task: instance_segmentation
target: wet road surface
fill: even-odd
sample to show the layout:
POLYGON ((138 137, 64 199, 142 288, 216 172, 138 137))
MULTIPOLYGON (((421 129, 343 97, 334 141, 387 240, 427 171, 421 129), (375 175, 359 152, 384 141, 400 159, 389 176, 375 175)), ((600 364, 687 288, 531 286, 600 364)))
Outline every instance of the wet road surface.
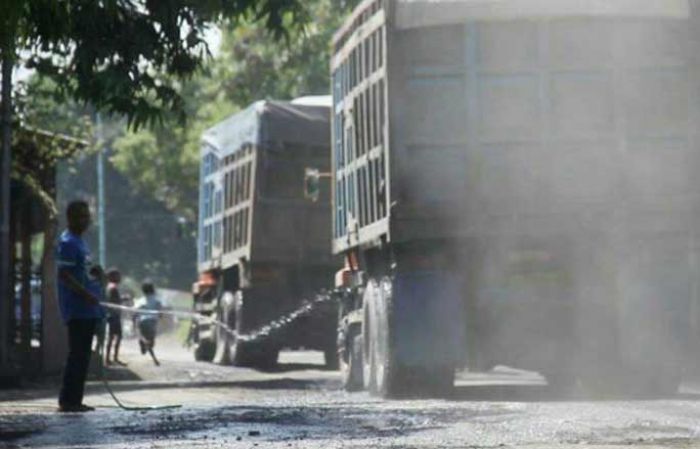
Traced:
POLYGON ((381 448, 552 447, 700 447, 700 383, 687 382, 675 397, 641 400, 625 399, 598 401, 556 397, 548 393, 541 378, 535 374, 503 369, 487 374, 461 373, 453 399, 381 401, 362 393, 346 393, 340 390, 338 373, 321 369, 322 354, 309 352, 282 353, 280 370, 266 373, 194 362, 191 355, 173 340, 164 339, 156 349, 163 366, 157 367, 135 351, 135 342, 127 340, 123 358, 130 364, 127 368, 110 369, 109 377, 118 397, 130 406, 181 405, 178 409, 147 411, 125 411, 118 409, 99 382, 90 382, 85 402, 98 407, 97 411, 85 414, 58 414, 55 410, 56 387, 44 385, 21 391, 0 390, 0 447, 71 448, 253 448, 381 448))

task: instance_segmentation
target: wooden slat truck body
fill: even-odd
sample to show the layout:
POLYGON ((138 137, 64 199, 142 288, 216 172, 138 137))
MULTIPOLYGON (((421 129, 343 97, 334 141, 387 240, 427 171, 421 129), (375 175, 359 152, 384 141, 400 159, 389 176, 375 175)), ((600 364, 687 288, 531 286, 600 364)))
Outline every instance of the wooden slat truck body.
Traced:
MULTIPOLYGON (((195 310, 221 320, 238 333, 247 334, 284 315, 325 286, 336 268, 330 250, 330 217, 328 188, 320 200, 312 203, 304 198, 304 177, 306 167, 317 167, 328 172, 330 132, 329 110, 327 98, 311 97, 290 102, 260 101, 206 131, 202 137, 198 247, 200 280, 195 285, 195 310)), ((332 364, 335 360, 335 325, 334 318, 304 323, 286 331, 283 336, 256 343, 243 343, 222 328, 203 324, 196 327, 196 358, 242 365, 265 366, 275 362, 280 347, 304 347, 324 350, 332 364)))

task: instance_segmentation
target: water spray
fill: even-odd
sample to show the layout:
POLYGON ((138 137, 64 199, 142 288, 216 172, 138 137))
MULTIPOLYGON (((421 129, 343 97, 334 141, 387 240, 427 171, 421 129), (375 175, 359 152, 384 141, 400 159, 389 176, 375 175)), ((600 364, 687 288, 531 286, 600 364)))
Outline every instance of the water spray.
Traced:
MULTIPOLYGON (((296 321, 312 312, 318 305, 335 300, 336 296, 332 293, 322 291, 311 300, 305 302, 298 308, 260 327, 254 331, 244 334, 239 333, 220 320, 194 312, 179 310, 162 310, 158 311, 148 310, 108 303, 100 304, 107 309, 122 311, 133 314, 148 315, 165 315, 188 319, 201 323, 207 323, 220 328, 230 335, 243 342, 251 342, 268 338, 296 321)), ((144 406, 129 406, 120 401, 114 392, 105 376, 104 367, 104 339, 98 347, 99 368, 98 375, 105 388, 119 408, 129 411, 142 411, 163 410, 180 408, 183 404, 144 406)))

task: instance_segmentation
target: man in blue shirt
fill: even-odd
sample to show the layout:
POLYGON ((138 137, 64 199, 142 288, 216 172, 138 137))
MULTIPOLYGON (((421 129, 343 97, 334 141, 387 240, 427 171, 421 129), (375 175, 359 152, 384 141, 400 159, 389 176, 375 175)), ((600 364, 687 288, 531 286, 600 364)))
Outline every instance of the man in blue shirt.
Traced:
POLYGON ((95 409, 82 403, 86 378, 90 360, 92 342, 98 323, 105 315, 98 298, 90 290, 88 273, 92 267, 89 249, 81 237, 91 224, 91 218, 88 204, 83 201, 73 201, 68 205, 66 213, 68 228, 59 237, 56 254, 58 270, 58 295, 61 314, 68 331, 68 352, 59 399, 59 412, 83 412, 95 409))

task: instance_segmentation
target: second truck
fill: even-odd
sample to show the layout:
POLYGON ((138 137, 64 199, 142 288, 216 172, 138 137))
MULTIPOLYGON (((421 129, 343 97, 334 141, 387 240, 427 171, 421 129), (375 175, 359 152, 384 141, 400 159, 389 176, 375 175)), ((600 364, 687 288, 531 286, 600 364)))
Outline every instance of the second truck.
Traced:
POLYGON ((329 302, 306 315, 299 315, 292 325, 282 326, 281 332, 248 341, 244 338, 281 319, 317 294, 332 277, 337 265, 331 255, 328 231, 331 222, 328 191, 316 203, 304 199, 304 180, 306 167, 313 166, 327 171, 330 136, 329 108, 325 97, 307 97, 292 102, 260 101, 206 131, 202 139, 200 185, 200 213, 198 239, 198 263, 199 279, 193 286, 195 312, 224 323, 229 329, 204 320, 192 325, 196 359, 228 364, 266 368, 275 365, 280 348, 302 348, 323 350, 328 367, 334 367, 337 362, 336 341, 336 308, 329 302))

